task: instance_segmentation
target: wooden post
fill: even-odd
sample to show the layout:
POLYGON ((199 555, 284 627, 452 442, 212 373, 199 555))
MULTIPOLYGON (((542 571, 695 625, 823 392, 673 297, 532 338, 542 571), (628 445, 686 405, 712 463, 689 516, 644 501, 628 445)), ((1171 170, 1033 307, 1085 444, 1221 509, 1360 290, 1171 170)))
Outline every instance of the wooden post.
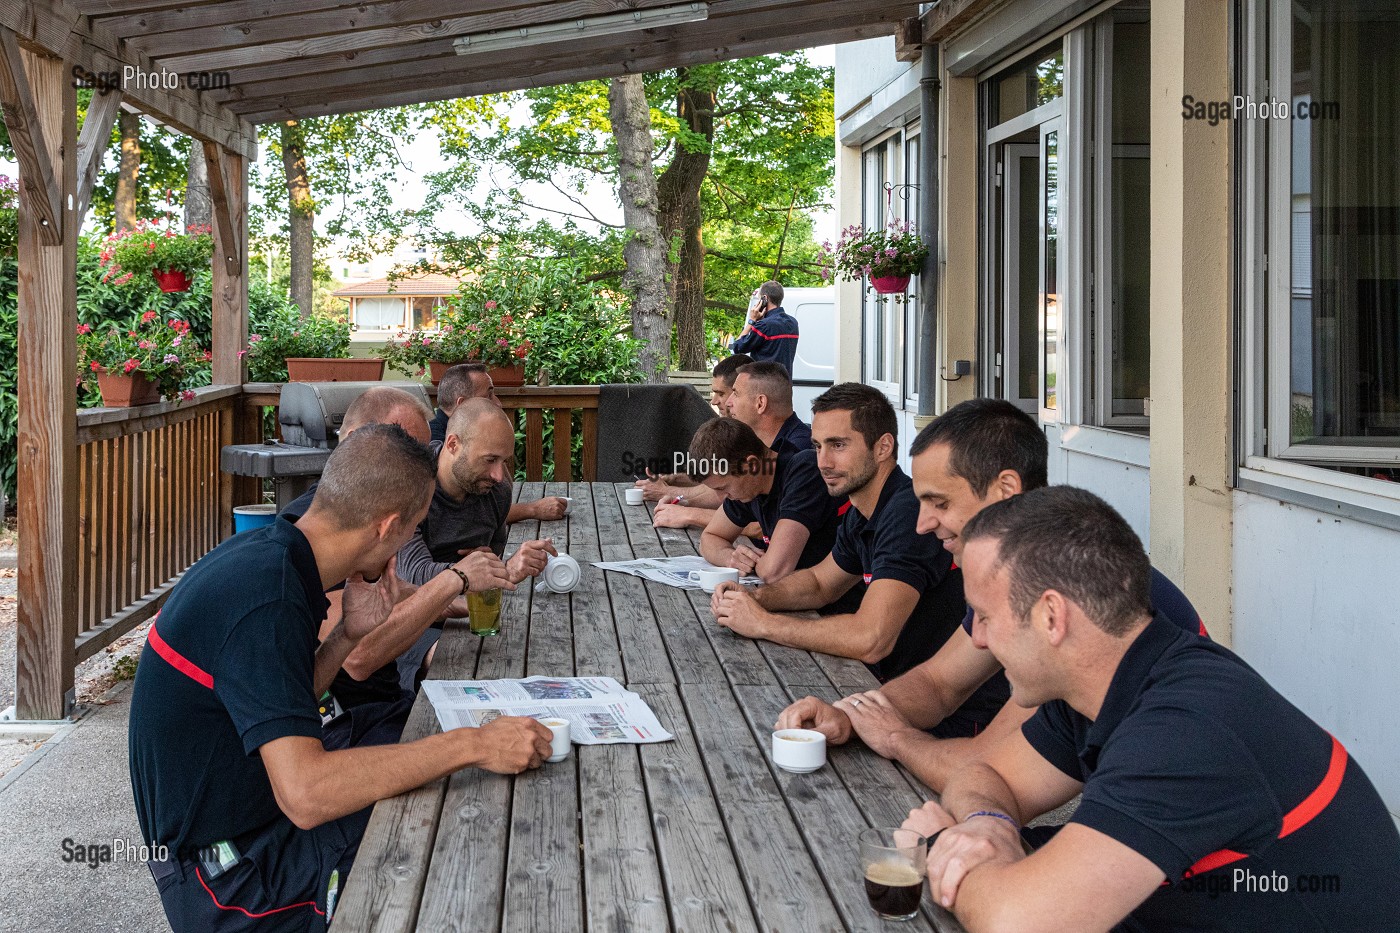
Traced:
POLYGON ((15 106, 24 112, 26 99, 36 118, 18 130, 26 138, 18 216, 18 402, 19 422, 17 484, 19 536, 16 714, 19 719, 60 719, 72 708, 77 624, 77 529, 78 503, 75 376, 76 368, 76 102, 70 74, 62 60, 11 49, 23 66, 7 68, 6 90, 19 89, 17 100, 5 94, 4 108, 12 139, 16 139, 15 106), (41 153, 47 165, 25 164, 41 153))
MULTIPOLYGON (((247 278, 247 163, 244 158, 210 142, 204 143, 212 206, 214 245, 212 279, 212 383, 218 385, 226 384, 241 385, 246 381, 247 367, 240 353, 246 346, 248 337, 247 278)), ((232 508, 248 495, 249 480, 219 472, 220 538, 232 535, 232 508)), ((236 402, 226 414, 228 421, 222 432, 221 445, 244 442, 249 427, 239 422, 250 417, 247 406, 236 402)))

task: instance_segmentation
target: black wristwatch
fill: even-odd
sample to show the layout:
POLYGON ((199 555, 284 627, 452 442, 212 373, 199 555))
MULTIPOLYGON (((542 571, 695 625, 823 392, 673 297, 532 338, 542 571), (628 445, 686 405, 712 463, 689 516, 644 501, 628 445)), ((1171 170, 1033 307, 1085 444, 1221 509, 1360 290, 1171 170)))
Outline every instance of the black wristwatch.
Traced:
POLYGON ((456 574, 462 581, 461 595, 466 595, 469 590, 469 583, 468 578, 465 572, 454 566, 447 568, 447 569, 456 574))

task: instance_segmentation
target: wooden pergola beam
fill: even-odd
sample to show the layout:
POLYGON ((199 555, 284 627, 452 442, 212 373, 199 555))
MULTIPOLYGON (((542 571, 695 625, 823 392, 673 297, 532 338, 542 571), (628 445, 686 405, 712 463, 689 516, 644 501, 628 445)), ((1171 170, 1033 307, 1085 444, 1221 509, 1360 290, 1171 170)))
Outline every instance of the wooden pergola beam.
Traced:
POLYGON ((78 615, 76 578, 78 497, 76 442, 76 254, 77 224, 72 207, 76 192, 76 96, 68 66, 62 60, 25 51, 18 55, 27 74, 38 116, 30 134, 47 139, 45 175, 56 186, 63 223, 43 225, 48 198, 32 164, 21 163, 21 186, 18 216, 18 442, 17 471, 19 531, 16 711, 19 719, 55 720, 67 715, 72 702, 78 615), (55 243, 50 233, 62 234, 55 243))
POLYGON ((444 39, 416 50, 433 57, 391 60, 379 65, 341 61, 341 81, 327 82, 326 72, 253 84, 239 84, 230 89, 227 106, 257 122, 458 97, 631 73, 789 50, 811 44, 842 41, 890 34, 912 6, 903 0, 883 0, 854 8, 845 0, 808 4, 800 21, 788 9, 779 7, 731 20, 640 31, 627 45, 619 45, 617 37, 602 36, 567 43, 569 64, 561 68, 559 47, 545 46, 462 56, 453 55, 450 41, 444 39), (361 105, 376 94, 384 95, 385 103, 361 105))
POLYGON ((94 94, 86 114, 78 142, 78 162, 76 223, 81 226, 91 201, 91 196, 104 156, 109 144, 113 126, 119 113, 122 96, 119 90, 111 90, 104 94, 94 94))
MULTIPOLYGON (((94 21, 116 35, 126 37, 187 29, 204 28, 240 23, 250 23, 285 15, 288 7, 287 0, 222 0, 200 4, 174 0, 170 4, 128 3, 123 9, 120 0, 70 0, 79 11, 91 15, 94 21)), ((321 10, 347 6, 347 0, 298 0, 297 13, 301 15, 321 10)))
POLYGON ((31 195, 30 203, 38 216, 39 233, 46 243, 55 244, 62 241, 61 198, 48 146, 35 101, 35 95, 23 61, 23 55, 13 32, 9 28, 0 27, 0 104, 20 169, 21 182, 31 195))
POLYGON ((129 39, 154 59, 174 68, 220 69, 284 57, 283 44, 294 51, 297 43, 307 43, 307 54, 318 54, 314 40, 334 44, 326 52, 413 41, 414 36, 457 35, 549 21, 571 19, 672 4, 678 0, 556 0, 544 7, 536 0, 489 0, 468 5, 458 0, 393 0, 389 2, 302 12, 285 1, 276 15, 257 21, 234 21, 221 26, 200 26, 173 31, 143 30, 129 39))
MULTIPOLYGON (((143 76, 158 74, 159 68, 146 56, 75 10, 68 0, 0 0, 0 25, 12 29, 21 46, 62 59, 68 69, 77 66, 89 73, 122 75, 127 66, 143 76)), ((184 86, 171 89, 156 86, 149 80, 124 82, 123 90, 127 100, 176 130, 199 139, 214 141, 245 156, 256 157, 257 136, 252 126, 211 99, 184 86)))

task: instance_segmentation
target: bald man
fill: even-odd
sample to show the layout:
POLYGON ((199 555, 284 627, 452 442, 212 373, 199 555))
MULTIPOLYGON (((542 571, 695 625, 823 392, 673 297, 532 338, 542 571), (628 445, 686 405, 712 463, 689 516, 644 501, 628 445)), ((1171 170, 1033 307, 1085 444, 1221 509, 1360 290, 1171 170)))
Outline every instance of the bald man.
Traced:
MULTIPOLYGON (((400 685, 398 657, 413 648, 429 626, 446 618, 466 615, 458 569, 467 575, 476 591, 510 585, 504 562, 488 551, 471 552, 418 587, 404 582, 395 589, 399 598, 386 621, 358 643, 344 661, 325 694, 320 699, 324 746, 329 750, 398 742, 414 696, 400 685)), ((340 431, 341 442, 369 424, 396 424, 419 444, 426 444, 429 434, 427 409, 417 398, 396 387, 382 386, 367 389, 348 407, 340 431)), ((330 605, 319 636, 327 639, 342 619, 342 590, 337 586, 326 593, 330 605)), ((319 484, 314 484, 308 492, 283 509, 279 516, 295 522, 311 508, 319 484)))

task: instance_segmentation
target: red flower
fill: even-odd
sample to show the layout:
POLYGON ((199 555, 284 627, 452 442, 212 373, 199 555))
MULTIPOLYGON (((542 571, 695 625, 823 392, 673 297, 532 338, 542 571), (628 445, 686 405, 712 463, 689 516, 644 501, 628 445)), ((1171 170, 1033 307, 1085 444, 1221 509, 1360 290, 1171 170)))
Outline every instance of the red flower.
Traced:
POLYGON ((523 345, 520 345, 514 351, 514 356, 519 359, 524 359, 528 353, 529 348, 523 345))
POLYGON ((148 323, 157 317, 157 312, 153 310, 149 310, 144 312, 141 318, 142 323, 148 323))
MULTIPOLYGON (((206 350, 203 354, 204 361, 208 362, 212 362, 212 351, 206 350)), ((246 352, 245 350, 241 352, 246 352)))
POLYGON ((493 300, 488 300, 485 304, 485 310, 494 310, 497 306, 497 302, 493 300))
POLYGON ((92 329, 90 325, 84 324, 78 324, 76 332, 80 335, 91 333, 92 329))
POLYGON ((89 362, 90 371, 97 372, 101 369, 99 362, 95 360, 89 362))
POLYGON ((132 338, 136 338, 138 336, 136 331, 132 330, 128 332, 128 336, 132 338))
POLYGON ((140 367, 140 362, 132 357, 123 364, 123 371, 128 374, 140 367))

